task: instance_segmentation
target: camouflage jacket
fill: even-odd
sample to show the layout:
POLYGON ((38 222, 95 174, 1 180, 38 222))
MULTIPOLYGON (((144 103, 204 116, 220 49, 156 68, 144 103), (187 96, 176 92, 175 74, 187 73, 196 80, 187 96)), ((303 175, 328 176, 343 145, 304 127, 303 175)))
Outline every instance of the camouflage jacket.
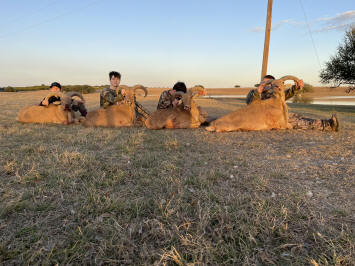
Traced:
POLYGON ((124 97, 121 92, 121 90, 118 91, 118 94, 116 94, 116 91, 111 89, 112 88, 107 87, 102 90, 100 94, 100 107, 104 107, 105 108, 111 105, 113 105, 123 100, 124 98, 124 97))
MULTIPOLYGON (((250 90, 246 98, 246 103, 249 104, 253 101, 257 99, 259 99, 264 100, 272 97, 274 93, 273 88, 272 90, 271 86, 266 86, 260 95, 257 89, 250 90)), ((294 85, 290 88, 285 90, 285 100, 287 100, 291 98, 297 94, 300 90, 300 88, 295 85, 294 85)))
POLYGON ((179 96, 174 96, 170 94, 169 90, 166 90, 161 93, 157 107, 157 109, 164 109, 171 108, 173 107, 173 103, 174 99, 178 99, 179 100, 178 104, 181 104, 181 97, 179 96))

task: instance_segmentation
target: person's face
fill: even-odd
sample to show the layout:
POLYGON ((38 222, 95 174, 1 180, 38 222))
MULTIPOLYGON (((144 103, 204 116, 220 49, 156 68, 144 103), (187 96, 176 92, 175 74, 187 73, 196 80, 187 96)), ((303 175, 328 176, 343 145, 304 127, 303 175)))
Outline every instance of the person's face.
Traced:
POLYGON ((118 87, 120 83, 120 79, 118 77, 112 76, 112 79, 111 77, 110 82, 111 86, 116 87, 118 87))
POLYGON ((173 97, 176 93, 176 90, 172 89, 171 88, 170 93, 173 97))
POLYGON ((51 92, 60 92, 61 91, 59 87, 55 86, 52 86, 50 89, 51 92))

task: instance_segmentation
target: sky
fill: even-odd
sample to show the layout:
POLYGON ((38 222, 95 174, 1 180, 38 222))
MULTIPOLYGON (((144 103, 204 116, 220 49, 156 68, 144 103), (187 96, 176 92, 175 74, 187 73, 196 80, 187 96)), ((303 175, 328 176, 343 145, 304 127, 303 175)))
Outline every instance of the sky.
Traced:
MULTIPOLYGON (((200 84, 210 88, 223 88, 237 86, 252 86, 260 80, 264 43, 267 0, 182 0, 178 1, 166 0, 66 0, 0 0, 0 86, 24 86, 46 84, 57 81, 65 85, 76 84, 100 85, 109 83, 108 74, 111 70, 119 71, 122 75, 121 84, 131 85, 140 84, 151 87, 171 87, 176 81, 184 81, 188 87, 200 84)), ((286 75, 294 75, 313 85, 320 85, 319 73, 343 40, 345 31, 351 25, 355 25, 355 0, 274 0, 268 69, 268 73, 278 77, 286 75)))

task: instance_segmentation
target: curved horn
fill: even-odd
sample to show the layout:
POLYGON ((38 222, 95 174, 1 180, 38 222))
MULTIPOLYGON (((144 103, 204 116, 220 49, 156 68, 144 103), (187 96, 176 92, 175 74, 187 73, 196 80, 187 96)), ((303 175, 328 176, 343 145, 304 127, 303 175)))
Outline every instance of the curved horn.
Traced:
POLYGON ((76 96, 83 100, 84 100, 84 99, 81 93, 74 91, 69 91, 71 92, 67 92, 65 95, 71 98, 74 96, 76 96))
POLYGON ((206 95, 206 89, 201 85, 198 85, 194 86, 194 87, 190 89, 191 94, 194 96, 197 95, 195 96, 200 95, 204 95, 202 96, 206 95))
POLYGON ((144 91, 145 95, 143 96, 146 97, 148 93, 147 88, 142 85, 135 85, 134 87, 133 85, 133 90, 135 94, 136 92, 136 90, 140 89, 144 91))
POLYGON ((297 77, 290 75, 286 75, 288 76, 285 76, 279 79, 274 80, 271 82, 272 86, 276 86, 282 88, 280 87, 284 88, 284 82, 287 80, 293 80, 297 86, 297 83, 298 85, 299 79, 297 77))
POLYGON ((282 77, 278 80, 280 80, 284 82, 287 80, 292 80, 297 83, 298 81, 299 83, 299 79, 296 77, 291 75, 287 75, 287 76, 282 77))
POLYGON ((122 89, 126 90, 126 91, 130 89, 131 88, 126 85, 119 85, 116 89, 116 91, 115 91, 118 96, 119 91, 122 89))

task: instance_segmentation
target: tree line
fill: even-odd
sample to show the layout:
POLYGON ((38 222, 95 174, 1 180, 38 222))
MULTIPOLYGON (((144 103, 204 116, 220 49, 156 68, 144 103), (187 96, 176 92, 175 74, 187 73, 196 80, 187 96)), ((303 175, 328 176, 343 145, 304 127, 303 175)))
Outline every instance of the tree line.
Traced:
MULTIPOLYGON (((89 86, 91 85, 62 85, 62 90, 66 92, 69 91, 75 91, 79 92, 83 94, 92 93, 101 90, 105 87, 107 87, 110 85, 89 86)), ((48 90, 49 86, 42 84, 42 85, 23 87, 17 87, 9 86, 2 88, 0 88, 0 91, 9 92, 29 91, 48 90)))

